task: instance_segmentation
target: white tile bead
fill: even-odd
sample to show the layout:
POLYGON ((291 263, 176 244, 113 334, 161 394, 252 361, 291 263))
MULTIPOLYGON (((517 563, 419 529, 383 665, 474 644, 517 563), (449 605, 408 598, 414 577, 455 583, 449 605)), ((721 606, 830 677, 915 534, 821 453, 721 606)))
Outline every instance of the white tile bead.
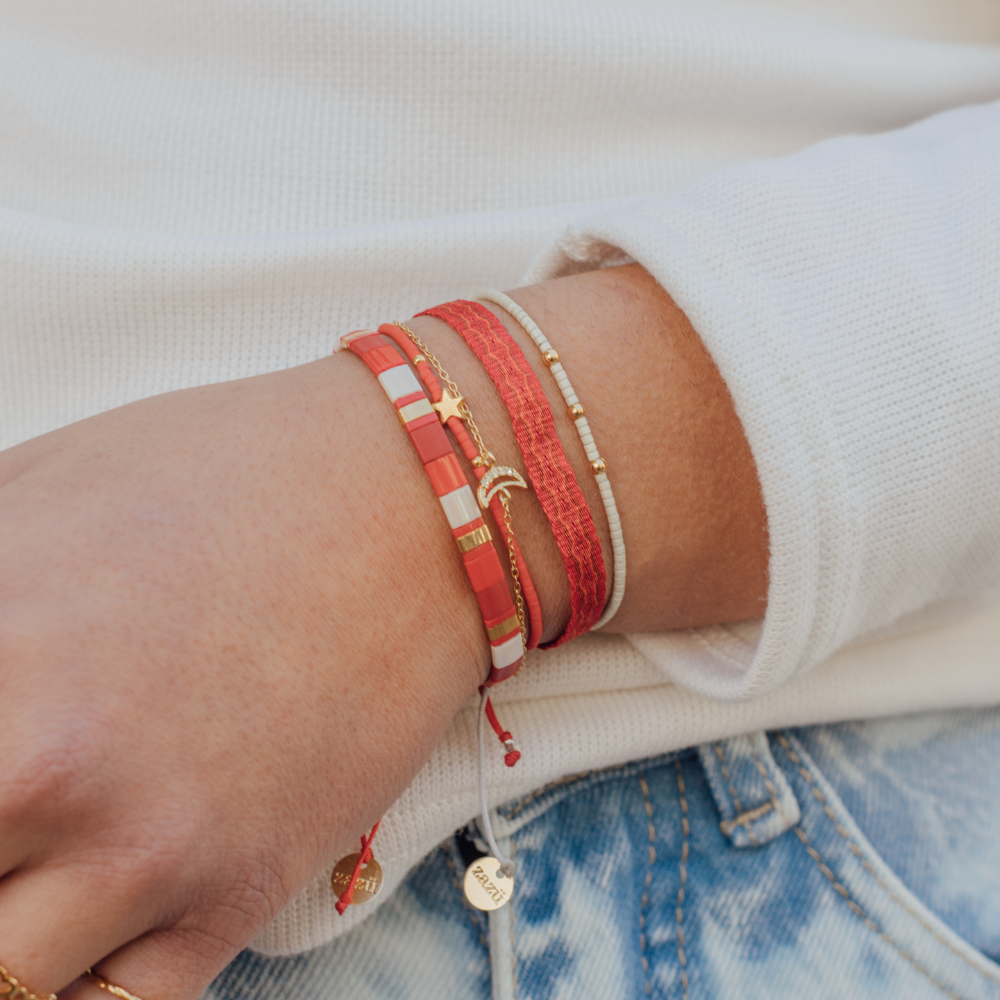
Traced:
POLYGON ((490 647, 493 665, 498 670, 510 666, 525 654, 521 635, 519 631, 515 636, 501 644, 490 647))
POLYGON ((481 517, 478 505, 470 487, 466 485, 439 498, 441 505, 452 529, 457 529, 481 517))
POLYGON ((389 398, 393 402, 404 396, 423 391, 415 375, 408 365, 401 360, 400 365, 385 370, 377 375, 378 379, 389 398))

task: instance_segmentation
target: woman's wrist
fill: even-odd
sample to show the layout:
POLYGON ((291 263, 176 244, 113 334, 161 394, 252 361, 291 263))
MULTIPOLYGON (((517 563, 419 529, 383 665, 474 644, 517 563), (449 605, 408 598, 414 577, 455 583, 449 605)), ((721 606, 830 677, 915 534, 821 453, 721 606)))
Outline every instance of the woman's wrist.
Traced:
MULTIPOLYGON (((767 587, 767 539, 766 518, 751 454, 724 382, 685 316, 648 274, 635 264, 542 283, 509 293, 536 321, 557 349, 583 403, 616 492, 629 558, 628 584, 621 610, 607 627, 608 631, 648 631, 701 625, 762 615, 767 587)), ((494 386, 463 340, 440 320, 420 316, 408 323, 427 341, 461 387, 498 461, 524 471, 507 413, 494 386)), ((534 498, 517 496, 514 506, 516 527, 542 602, 546 641, 559 634, 569 617, 569 591, 561 559, 542 511, 534 498)), ((595 518, 610 581, 612 564, 609 529, 592 472, 561 395, 531 339, 505 311, 491 305, 536 371, 549 400, 560 439, 595 518)))
MULTIPOLYGON (((483 639, 481 618, 453 539, 418 458, 378 382, 361 366, 338 354, 296 369, 306 380, 304 391, 306 419, 313 421, 311 454, 315 460, 319 503, 339 512, 352 511, 351 554, 336 567, 336 578, 371 580, 378 585, 380 607, 365 610, 382 623, 385 644, 422 644, 433 636, 437 642, 444 630, 453 632, 453 642, 434 676, 386 677, 385 682, 411 692, 417 687, 457 710, 476 690, 489 670, 489 651, 483 639), (453 656, 456 647, 467 651, 464 657, 453 656)), ((318 546, 314 553, 316 577, 330 576, 329 550, 318 546)), ((408 657, 386 654, 386 663, 404 663, 408 657)))

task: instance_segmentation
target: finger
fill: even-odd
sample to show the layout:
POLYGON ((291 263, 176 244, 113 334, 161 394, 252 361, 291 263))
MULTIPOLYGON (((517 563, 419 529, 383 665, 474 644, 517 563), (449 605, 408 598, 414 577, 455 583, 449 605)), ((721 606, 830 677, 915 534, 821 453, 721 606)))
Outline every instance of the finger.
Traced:
POLYGON ((121 878, 105 873, 103 878, 92 867, 79 864, 67 864, 59 866, 49 865, 10 874, 0 884, 0 963, 30 991, 41 996, 57 992, 78 977, 82 971, 142 933, 150 926, 151 906, 130 890, 124 891, 121 878))
POLYGON ((23 764, 23 755, 18 744, 20 734, 14 734, 14 739, 0 741, 0 760, 5 761, 5 773, 0 776, 0 877, 11 877, 14 872, 43 865, 53 843, 61 833, 79 825, 73 812, 67 820, 61 821, 54 815, 60 806, 67 808, 56 790, 60 777, 49 773, 60 767, 43 752, 35 751, 29 766, 23 764))
MULTIPOLYGON (((178 927, 151 932, 127 945, 95 966, 94 971, 107 982, 125 990, 139 1000, 198 1000, 217 976, 241 950, 239 946, 200 930, 178 927)), ((59 994, 60 1000, 112 1000, 112 994, 82 978, 59 994)))
POLYGON ((33 829, 27 825, 21 826, 6 823, 0 815, 0 878, 21 869, 34 864, 41 860, 50 840, 47 831, 33 829))

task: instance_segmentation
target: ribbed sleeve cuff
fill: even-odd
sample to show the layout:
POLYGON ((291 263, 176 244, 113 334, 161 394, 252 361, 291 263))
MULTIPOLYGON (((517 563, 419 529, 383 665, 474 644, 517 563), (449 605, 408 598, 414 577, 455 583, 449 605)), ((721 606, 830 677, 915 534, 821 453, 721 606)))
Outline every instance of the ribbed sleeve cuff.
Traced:
MULTIPOLYGON (((529 277, 534 280, 635 260, 651 273, 685 312, 707 347, 729 388, 757 465, 768 516, 771 551, 768 608, 755 644, 748 629, 714 628, 671 635, 668 670, 678 682, 712 698, 753 698, 824 659, 848 642, 938 602, 995 586, 1000 576, 1000 516, 994 499, 1000 483, 1000 346, 994 330, 1000 311, 1000 179, 1000 107, 990 105, 951 112, 885 136, 831 140, 795 156, 720 172, 672 195, 644 198, 580 223, 537 261, 529 277)), ((630 637, 641 648, 663 645, 664 637, 630 637)))

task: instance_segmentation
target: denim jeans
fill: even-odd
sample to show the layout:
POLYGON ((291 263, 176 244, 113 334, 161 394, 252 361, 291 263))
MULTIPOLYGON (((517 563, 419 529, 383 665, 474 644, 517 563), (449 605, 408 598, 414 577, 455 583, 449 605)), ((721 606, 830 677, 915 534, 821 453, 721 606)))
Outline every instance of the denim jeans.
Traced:
POLYGON ((495 810, 495 832, 518 865, 513 903, 490 915, 468 908, 459 887, 466 864, 483 852, 475 827, 457 833, 426 858, 372 918, 334 943, 302 956, 269 959, 246 951, 217 980, 207 995, 212 1000, 349 998, 353 1000, 554 1000, 558 998, 674 998, 682 1000, 865 998, 1000 998, 1000 709, 932 714, 748 735, 559 782, 495 810))

